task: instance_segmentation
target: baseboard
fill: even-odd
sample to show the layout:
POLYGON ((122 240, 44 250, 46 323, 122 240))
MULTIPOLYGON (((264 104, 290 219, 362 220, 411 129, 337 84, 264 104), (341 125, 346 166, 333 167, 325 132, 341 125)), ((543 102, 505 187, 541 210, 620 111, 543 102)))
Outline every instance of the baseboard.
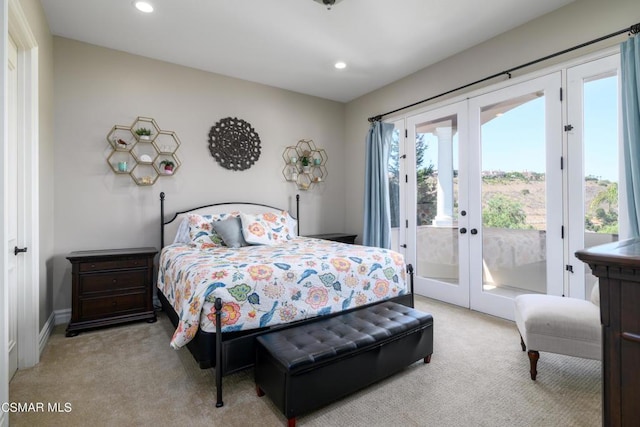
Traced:
POLYGON ((54 311, 55 317, 55 325, 65 324, 69 322, 71 319, 71 310, 70 308, 68 309, 58 310, 54 311))
POLYGON ((40 332, 39 337, 39 354, 42 355, 44 349, 52 332, 55 325, 55 317, 56 317, 54 312, 52 312, 40 332))

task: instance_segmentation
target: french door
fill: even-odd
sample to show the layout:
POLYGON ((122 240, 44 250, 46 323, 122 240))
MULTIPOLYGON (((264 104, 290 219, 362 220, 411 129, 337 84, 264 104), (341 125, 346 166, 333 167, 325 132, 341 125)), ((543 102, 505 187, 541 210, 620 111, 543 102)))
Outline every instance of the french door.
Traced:
POLYGON ((568 158, 582 160, 568 162, 568 196, 566 201, 568 213, 567 236, 568 269, 567 278, 567 292, 570 297, 588 298, 596 280, 588 266, 575 258, 575 252, 581 249, 618 240, 620 235, 626 236, 628 229, 628 216, 626 210, 618 208, 626 205, 624 181, 620 179, 622 167, 620 161, 619 85, 620 55, 613 55, 567 69, 567 120, 568 124, 567 141, 568 158))
POLYGON ((509 319, 513 319, 513 297, 522 293, 562 294, 564 270, 563 245, 563 171, 562 167, 563 143, 560 94, 561 73, 557 72, 407 118, 405 147, 406 165, 405 194, 408 215, 404 224, 399 224, 399 247, 405 238, 407 261, 414 265, 416 293, 509 319))
POLYGON ((615 54, 393 122, 396 128, 390 161, 393 248, 405 253, 408 262, 414 266, 416 293, 509 319, 513 319, 513 297, 524 292, 587 298, 595 281, 588 268, 573 255, 579 249, 617 240, 627 232, 627 223, 625 191, 621 173, 619 103, 619 55, 615 54))
POLYGON ((468 197, 469 222, 470 308, 513 320, 513 297, 523 293, 562 295, 563 272, 562 207, 563 193, 562 178, 562 128, 560 91, 562 74, 558 72, 479 96, 469 101, 469 162, 467 166, 470 178, 468 197))
POLYGON ((466 133, 467 112, 466 101, 410 117, 407 121, 407 139, 409 148, 406 153, 409 175, 407 180, 408 214, 406 225, 409 231, 407 235, 407 258, 414 267, 414 286, 417 293, 462 306, 469 306, 469 237, 459 232, 469 225, 465 208, 467 196, 467 167, 459 167, 468 163, 468 148, 460 146, 460 142, 468 139, 466 133))

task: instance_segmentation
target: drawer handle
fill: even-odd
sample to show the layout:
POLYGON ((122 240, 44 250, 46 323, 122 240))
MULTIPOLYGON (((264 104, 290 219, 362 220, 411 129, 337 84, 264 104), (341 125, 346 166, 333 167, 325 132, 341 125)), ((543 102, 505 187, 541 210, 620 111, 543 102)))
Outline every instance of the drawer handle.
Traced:
POLYGON ((632 333, 627 332, 623 332, 622 334, 622 338, 626 340, 631 341, 638 343, 640 343, 640 335, 632 333))
POLYGON ((117 283, 117 279, 113 279, 112 282, 112 283, 116 284, 114 283, 117 283))
POLYGON ((113 301, 112 303, 112 307, 113 305, 114 307, 117 305, 117 301, 113 301))
POLYGON ((91 264, 91 268, 96 268, 96 265, 95 264, 91 264))

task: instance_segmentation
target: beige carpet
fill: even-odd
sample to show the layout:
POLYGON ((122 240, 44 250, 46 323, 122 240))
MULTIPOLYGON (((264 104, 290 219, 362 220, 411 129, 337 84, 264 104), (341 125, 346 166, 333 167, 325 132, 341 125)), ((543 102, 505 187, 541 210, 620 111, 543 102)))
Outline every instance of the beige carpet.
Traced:
MULTIPOLYGON (((521 351, 519 337, 514 323, 424 298, 417 297, 416 308, 434 314, 434 353, 430 364, 416 363, 396 375, 329 406, 299 418, 298 426, 601 426, 601 362, 544 353, 540 355, 538 381, 529 380, 527 354, 521 351)), ((64 326, 56 327, 37 367, 18 372, 10 384, 10 402, 43 402, 45 412, 10 413, 11 426, 127 426, 176 425, 206 426, 286 426, 286 420, 266 397, 258 398, 255 393, 251 370, 223 378, 225 407, 215 409, 215 378, 212 370, 200 370, 188 350, 173 351, 168 344, 173 330, 167 317, 161 314, 156 324, 138 323, 83 333, 73 338, 64 338, 64 326), (69 412, 49 412, 46 405, 57 402, 64 411, 65 403, 69 412)))

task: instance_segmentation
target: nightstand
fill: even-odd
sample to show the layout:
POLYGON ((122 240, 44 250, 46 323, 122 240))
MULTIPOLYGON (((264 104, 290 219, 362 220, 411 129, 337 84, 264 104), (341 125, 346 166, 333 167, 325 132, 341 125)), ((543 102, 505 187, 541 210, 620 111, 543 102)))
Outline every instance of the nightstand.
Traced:
POLYGON ((321 234, 305 236, 307 237, 320 239, 333 241, 345 243, 354 244, 357 234, 335 233, 329 233, 325 234, 321 234))
POLYGON ((66 336, 75 336, 82 330, 140 320, 156 322, 156 316, 152 301, 153 293, 153 276, 154 256, 158 253, 154 247, 71 252, 67 258, 72 263, 72 311, 71 320, 66 330, 66 336))

